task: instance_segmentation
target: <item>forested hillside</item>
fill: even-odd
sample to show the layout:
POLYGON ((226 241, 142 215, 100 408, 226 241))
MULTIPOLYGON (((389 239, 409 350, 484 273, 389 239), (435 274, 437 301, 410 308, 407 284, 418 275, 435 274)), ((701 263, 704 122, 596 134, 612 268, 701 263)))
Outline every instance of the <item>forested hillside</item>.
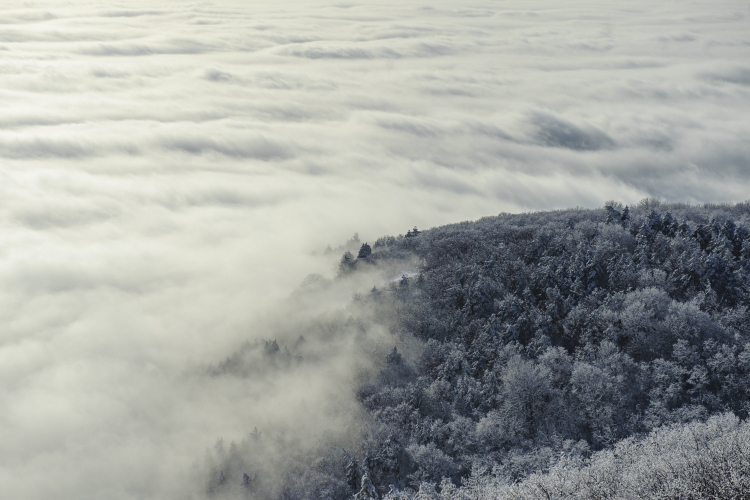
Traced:
MULTIPOLYGON (((416 259, 417 267, 400 279, 373 287, 369 294, 358 294, 340 318, 326 318, 329 331, 353 329, 363 346, 374 327, 385 327, 394 335, 375 372, 364 373, 353 389, 364 411, 361 440, 345 448, 333 443, 303 465, 290 466, 281 486, 272 489, 250 474, 241 482, 236 462, 243 456, 261 456, 263 438, 247 439, 231 452, 217 450, 208 482, 212 495, 237 494, 260 498, 605 498, 747 498, 750 487, 750 429, 744 421, 750 409, 750 204, 693 207, 646 200, 631 208, 613 202, 598 210, 580 209, 493 217, 380 239, 342 257, 335 282, 349 279, 390 262, 416 259), (225 470, 236 470, 233 485, 230 489, 225 470)), ((284 363, 304 362, 304 346, 290 346, 282 355, 276 343, 264 345, 266 359, 286 355, 284 363)), ((215 368, 220 372, 243 363, 235 359, 215 368)), ((320 278, 313 286, 317 292, 332 284, 320 278)))

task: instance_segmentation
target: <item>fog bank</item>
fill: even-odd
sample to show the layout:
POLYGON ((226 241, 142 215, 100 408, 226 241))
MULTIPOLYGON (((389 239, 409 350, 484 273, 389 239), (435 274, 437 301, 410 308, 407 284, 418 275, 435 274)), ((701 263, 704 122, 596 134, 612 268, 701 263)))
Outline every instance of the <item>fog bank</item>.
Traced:
MULTIPOLYGON (((333 278, 337 256, 322 256, 327 243, 335 247, 358 231, 361 240, 508 211, 600 206, 607 198, 632 203, 646 196, 689 202, 741 201, 750 193, 750 34, 746 2, 572 2, 466 1, 333 3, 296 0, 279 2, 77 1, 4 2, 0 10, 0 268, 0 371, 5 388, 0 393, 0 496, 7 498, 198 498, 205 491, 194 471, 216 439, 241 440, 255 427, 294 427, 301 412, 309 416, 309 435, 357 421, 357 407, 341 391, 369 359, 344 341, 322 363, 303 366, 274 380, 208 376, 205 369, 232 355, 246 340, 264 342, 281 327, 273 319, 284 301, 310 272, 333 278)), ((354 288, 310 312, 337 314, 354 288)), ((385 343, 390 332, 374 332, 385 343)))

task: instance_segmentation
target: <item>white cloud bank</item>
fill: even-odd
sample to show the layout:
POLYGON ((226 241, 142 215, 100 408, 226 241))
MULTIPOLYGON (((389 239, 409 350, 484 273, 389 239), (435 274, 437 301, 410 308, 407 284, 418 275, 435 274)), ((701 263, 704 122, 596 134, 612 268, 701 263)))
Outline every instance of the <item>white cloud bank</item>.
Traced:
MULTIPOLYGON (((329 264, 307 254, 358 232, 367 238, 507 211, 600 205, 606 198, 633 202, 646 196, 685 201, 742 201, 750 190, 750 12, 746 1, 614 2, 588 1, 461 1, 330 3, 310 1, 3 2, 0 8, 0 368, 0 498, 169 498, 191 492, 190 466, 216 438, 238 439, 257 425, 285 418, 303 398, 273 396, 247 386, 184 378, 189 366, 221 360, 246 338, 265 338, 252 327, 257 317, 311 272, 330 273, 329 264)), ((325 394, 347 371, 286 381, 291 394, 325 394)))

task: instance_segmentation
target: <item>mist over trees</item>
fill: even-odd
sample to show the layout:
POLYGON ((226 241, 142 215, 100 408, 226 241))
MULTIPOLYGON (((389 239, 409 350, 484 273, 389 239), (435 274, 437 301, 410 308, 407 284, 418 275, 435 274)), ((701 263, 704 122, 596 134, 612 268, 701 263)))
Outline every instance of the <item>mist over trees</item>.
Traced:
POLYGON ((295 448, 295 436, 268 436, 257 430, 241 443, 216 444, 206 476, 208 495, 220 498, 379 499, 517 498, 747 498, 750 490, 750 398, 750 204, 690 206, 647 199, 632 207, 609 201, 604 209, 580 209, 498 216, 377 239, 372 245, 351 239, 338 263, 334 281, 315 275, 304 282, 297 298, 320 293, 336 284, 400 262, 414 262, 394 277, 354 296, 337 316, 307 327, 309 331, 296 342, 247 345, 212 369, 215 376, 244 376, 298 368, 325 351, 311 352, 304 338, 325 332, 331 338, 348 338, 359 351, 374 356, 374 366, 363 368, 351 387, 362 410, 361 423, 344 438, 322 437, 314 448, 295 448), (372 333, 384 329, 392 333, 387 343, 372 333))

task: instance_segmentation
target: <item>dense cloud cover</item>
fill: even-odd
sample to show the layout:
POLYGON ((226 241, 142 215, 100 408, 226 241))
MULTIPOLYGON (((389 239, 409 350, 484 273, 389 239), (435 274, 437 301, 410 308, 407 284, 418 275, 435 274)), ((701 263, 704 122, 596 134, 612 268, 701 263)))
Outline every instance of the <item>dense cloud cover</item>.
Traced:
POLYGON ((243 341, 269 339, 274 306, 310 272, 332 274, 332 261, 309 255, 358 231, 367 238, 500 212, 598 205, 607 198, 631 202, 647 196, 684 201, 741 201, 750 191, 750 38, 747 2, 469 2, 463 1, 335 3, 296 1, 3 2, 0 12, 0 281, 0 371, 4 387, 0 395, 0 496, 4 498, 166 498, 191 490, 191 466, 218 437, 241 438, 256 425, 291 425, 303 406, 312 424, 326 421, 334 406, 340 419, 355 418, 349 402, 329 397, 332 386, 346 384, 358 357, 345 345, 331 353, 327 367, 269 385, 201 379, 199 368, 227 357, 243 341))

